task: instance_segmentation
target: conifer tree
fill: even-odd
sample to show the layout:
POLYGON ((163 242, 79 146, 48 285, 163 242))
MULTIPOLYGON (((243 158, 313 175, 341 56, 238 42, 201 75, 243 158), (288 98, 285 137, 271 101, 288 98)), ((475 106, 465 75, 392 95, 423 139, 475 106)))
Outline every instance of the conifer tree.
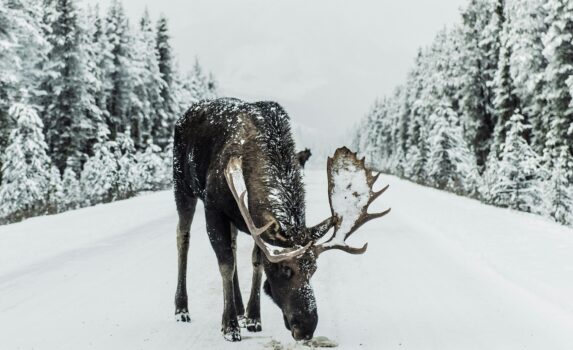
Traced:
POLYGON ((117 161, 117 180, 116 180, 114 193, 115 199, 125 199, 133 196, 141 186, 141 175, 138 171, 139 169, 136 163, 134 144, 130 136, 130 131, 128 127, 125 133, 119 134, 116 142, 115 157, 117 161))
POLYGON ((167 141, 171 135, 171 129, 174 123, 178 110, 176 106, 176 101, 173 95, 173 90, 176 82, 174 68, 173 56, 167 18, 162 14, 157 22, 156 31, 156 49, 160 74, 163 81, 160 94, 162 102, 161 113, 157 114, 153 124, 153 130, 152 137, 161 148, 167 146, 167 141))
POLYGON ((548 214, 559 223, 566 224, 571 224, 572 220, 573 204, 573 195, 571 186, 569 170, 572 166, 572 161, 570 153, 566 146, 559 146, 558 158, 556 158, 552 167, 549 181, 546 182, 545 190, 546 196, 546 209, 548 214))
POLYGON ((573 113, 572 96, 567 84, 573 72, 573 2, 566 0, 547 0, 545 7, 548 14, 546 20, 548 30, 543 39, 545 47, 543 53, 548 62, 545 72, 545 79, 547 83, 545 91, 545 97, 548 104, 547 109, 552 125, 552 132, 555 139, 547 142, 554 143, 553 147, 567 146, 570 152, 573 150, 573 131, 570 126, 573 122, 573 113))
POLYGON ((134 38, 134 89, 135 94, 132 99, 131 116, 131 125, 132 135, 135 145, 139 149, 143 149, 152 136, 152 130, 155 118, 165 119, 163 107, 163 100, 161 94, 165 84, 159 70, 158 53, 156 50, 155 34, 147 9, 140 21, 139 30, 136 31, 134 38))
POLYGON ((50 171, 49 186, 47 204, 46 213, 50 214, 54 214, 65 210, 63 205, 64 201, 64 195, 62 179, 61 175, 57 167, 52 166, 50 171))
POLYGON ((546 0, 513 0, 508 3, 508 19, 511 23, 509 30, 508 43, 511 50, 510 65, 511 75, 514 82, 515 91, 522 107, 522 111, 531 125, 531 145, 536 152, 541 154, 545 146, 546 136, 549 126, 548 114, 546 110, 546 101, 544 96, 545 84, 544 73, 548 62, 543 55, 543 45, 542 38, 547 29, 544 21, 546 16, 545 10, 543 5, 546 0))
POLYGON ((129 125, 129 115, 131 104, 131 97, 133 85, 132 72, 131 39, 128 20, 125 14, 122 4, 117 0, 113 0, 108 12, 106 24, 106 37, 110 45, 112 58, 108 79, 110 80, 111 89, 107 97, 108 126, 111 140, 115 140, 117 134, 124 131, 125 126, 129 125))
MULTIPOLYGON (((494 100, 494 107, 497 123, 494 130, 492 151, 498 155, 502 153, 508 128, 516 123, 509 123, 509 120, 520 107, 518 98, 516 94, 512 76, 510 70, 511 47, 509 43, 509 35, 510 21, 505 21, 501 35, 501 48, 499 54, 498 68, 493 82, 495 95, 494 100)), ((529 128, 522 130, 525 132, 522 136, 529 140, 529 128)))
POLYGON ((428 162, 429 170, 428 175, 430 184, 440 189, 444 189, 458 193, 473 195, 478 185, 478 175, 474 156, 467 147, 463 138, 461 127, 455 123, 457 117, 454 111, 448 105, 440 106, 430 118, 430 122, 432 126, 431 134, 429 138, 430 142, 430 157, 428 162))
MULTIPOLYGON (((12 105, 23 99, 34 98, 39 95, 38 90, 38 82, 44 74, 40 66, 49 47, 44 35, 42 19, 45 11, 41 0, 13 0, 11 1, 0 1, 0 154, 3 154, 8 143, 10 132, 15 126, 15 120, 9 117, 9 110, 12 105), (25 90, 26 96, 22 95, 25 90)), ((0 169, 2 165, 0 160, 0 169)))
POLYGON ((460 95, 461 110, 463 118, 462 122, 466 138, 471 144, 476 156, 478 167, 483 168, 491 146, 491 137, 495 123, 492 107, 493 94, 491 81, 495 73, 499 51, 499 31, 503 19, 502 15, 503 7, 501 0, 496 0, 493 4, 487 0, 472 0, 463 14, 462 32, 464 37, 462 65, 466 68, 461 78, 460 95))
POLYGON ((46 213, 50 193, 51 161, 47 153, 47 146, 43 133, 43 125, 35 110, 26 104, 22 103, 16 103, 10 109, 9 114, 16 122, 16 127, 11 133, 8 146, 2 156, 3 170, 3 182, 0 188, 0 217, 9 220, 19 220, 25 217, 46 213))
POLYGON ((496 172, 491 174, 493 180, 489 184, 489 196, 488 201, 493 204, 523 211, 535 211, 542 205, 540 170, 540 161, 539 157, 528 144, 526 138, 526 132, 531 126, 524 124, 525 118, 519 114, 514 114, 508 122, 507 128, 508 132, 501 156, 495 168, 496 172))
POLYGON ((60 204, 62 211, 69 210, 78 209, 81 205, 81 196, 82 194, 80 184, 76 174, 71 167, 66 167, 66 168, 62 177, 62 187, 63 197, 60 204))
POLYGON ((73 0, 55 0, 55 18, 53 22, 49 38, 52 47, 49 53, 49 61, 46 68, 51 74, 42 82, 45 95, 42 101, 46 132, 46 137, 54 163, 62 173, 67 162, 76 169, 81 168, 82 156, 89 144, 90 140, 94 140, 99 114, 91 88, 94 77, 89 69, 89 53, 87 48, 88 40, 85 30, 80 27, 79 15, 73 0))

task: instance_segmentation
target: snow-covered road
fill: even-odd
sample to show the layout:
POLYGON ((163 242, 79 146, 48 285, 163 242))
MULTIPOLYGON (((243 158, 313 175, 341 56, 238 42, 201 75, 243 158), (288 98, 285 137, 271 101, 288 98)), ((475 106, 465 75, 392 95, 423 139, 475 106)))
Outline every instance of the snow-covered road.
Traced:
MULTIPOLYGON (((340 349, 573 349, 573 231, 536 216, 486 206, 475 201, 422 187, 383 175, 379 183, 390 183, 391 187, 373 209, 393 208, 390 215, 366 225, 356 233, 353 242, 369 241, 369 250, 360 257, 334 251, 321 255, 318 271, 313 279, 320 319, 316 333, 337 340, 340 349)), ((191 232, 189 295, 192 324, 175 323, 173 301, 176 279, 175 211, 171 193, 167 191, 118 202, 0 227, 0 349, 261 349, 274 338, 286 345, 294 343, 284 326, 280 312, 266 296, 262 297, 263 333, 249 333, 243 330, 243 342, 225 343, 219 332, 223 302, 221 281, 215 258, 206 236, 202 205, 198 206, 191 232)), ((309 226, 329 214, 325 171, 308 170, 306 178, 309 226)), ((249 292, 251 237, 241 234, 239 240, 239 273, 244 299, 249 292)))

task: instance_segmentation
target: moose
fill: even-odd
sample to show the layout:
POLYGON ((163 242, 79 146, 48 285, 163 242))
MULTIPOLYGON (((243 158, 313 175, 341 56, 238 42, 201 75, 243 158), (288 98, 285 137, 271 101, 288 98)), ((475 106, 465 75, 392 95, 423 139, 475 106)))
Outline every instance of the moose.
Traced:
POLYGON ((311 156, 312 154, 309 148, 305 148, 305 150, 298 152, 296 155, 298 161, 300 166, 303 168, 304 168, 306 163, 311 156))
POLYGON ((173 165, 174 193, 178 215, 177 234, 178 260, 178 276, 175 300, 175 317, 177 321, 190 322, 186 281, 190 229, 198 198, 204 202, 207 233, 218 262, 223 282, 224 306, 221 331, 227 341, 241 341, 240 326, 252 332, 261 332, 260 293, 263 270, 266 276, 263 290, 282 311, 285 326, 296 340, 312 339, 318 321, 317 306, 309 281, 317 268, 317 258, 325 251, 338 249, 353 254, 363 254, 368 244, 360 248, 349 247, 344 241, 367 221, 386 215, 390 210, 374 214, 367 213, 368 206, 386 190, 387 186, 376 193, 371 189, 378 176, 365 169, 364 162, 346 148, 338 149, 333 158, 329 158, 327 167, 331 216, 315 226, 305 227, 305 196, 300 167, 295 156, 294 142, 291 135, 289 117, 281 106, 274 102, 259 102, 249 103, 229 97, 195 103, 177 122, 174 131, 173 165), (253 274, 250 297, 245 311, 239 286, 236 265, 236 242, 238 231, 250 234, 254 242, 252 257, 253 274), (357 188, 365 188, 361 196, 350 184, 338 183, 337 177, 359 183, 357 188), (317 242, 334 226, 334 232, 331 238, 322 244, 317 242), (343 208, 346 204, 353 205, 354 211, 343 208))

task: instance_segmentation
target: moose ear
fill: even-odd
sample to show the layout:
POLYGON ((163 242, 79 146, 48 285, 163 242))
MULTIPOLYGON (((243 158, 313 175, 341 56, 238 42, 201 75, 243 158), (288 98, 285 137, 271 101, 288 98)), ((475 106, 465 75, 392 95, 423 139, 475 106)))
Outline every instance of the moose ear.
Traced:
POLYGON ((271 222, 273 223, 266 232, 267 235, 271 237, 275 240, 281 242, 288 242, 288 238, 284 236, 281 232, 281 228, 280 225, 276 220, 273 215, 267 212, 266 211, 263 215, 266 221, 271 222))

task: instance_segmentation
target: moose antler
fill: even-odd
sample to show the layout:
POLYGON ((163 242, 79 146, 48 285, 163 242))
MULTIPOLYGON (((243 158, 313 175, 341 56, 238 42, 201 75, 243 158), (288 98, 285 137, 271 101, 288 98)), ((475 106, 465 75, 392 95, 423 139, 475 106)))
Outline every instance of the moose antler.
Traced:
POLYGON ((295 258, 303 254, 312 243, 311 241, 305 246, 297 248, 285 248, 277 247, 265 242, 261 236, 269 227, 275 223, 274 219, 269 222, 260 228, 256 227, 250 214, 248 209, 247 190, 242 170, 242 162, 240 158, 236 157, 232 157, 229 161, 224 173, 229 187, 237 203, 242 216, 255 242, 265 255, 270 262, 277 263, 289 259, 295 258), (239 196, 239 190, 241 194, 239 196))
POLYGON ((333 235, 330 239, 314 248, 317 255, 327 250, 338 249, 353 254, 363 254, 367 248, 367 242, 363 247, 359 248, 348 246, 345 241, 351 235, 361 226, 370 220, 382 217, 390 212, 390 209, 377 213, 371 214, 367 212, 369 205, 390 187, 386 186, 378 192, 374 192, 372 188, 380 174, 375 175, 365 168, 364 159, 358 160, 356 153, 351 152, 346 146, 336 150, 332 158, 328 157, 327 166, 329 201, 333 217, 338 218, 333 235))

